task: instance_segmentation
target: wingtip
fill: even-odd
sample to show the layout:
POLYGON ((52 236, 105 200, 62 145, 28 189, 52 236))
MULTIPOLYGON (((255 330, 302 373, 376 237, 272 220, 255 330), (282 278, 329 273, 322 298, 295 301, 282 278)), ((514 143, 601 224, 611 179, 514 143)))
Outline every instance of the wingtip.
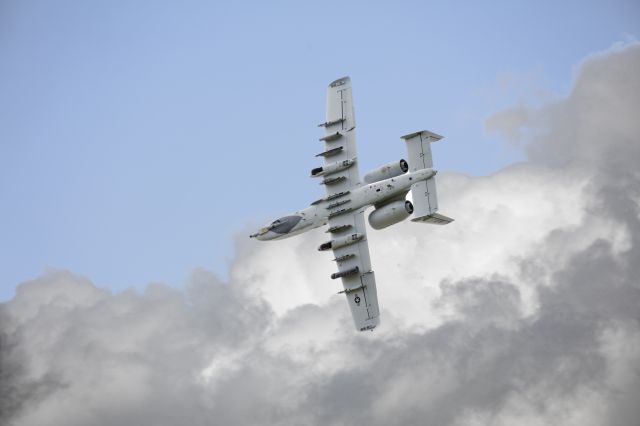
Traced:
POLYGON ((444 138, 444 136, 431 132, 427 130, 423 130, 415 132, 402 136, 400 137, 405 140, 410 139, 421 134, 422 134, 431 139, 432 139, 432 142, 438 141, 444 138))
POLYGON ((350 83, 350 77, 348 76, 346 76, 335 80, 329 84, 329 87, 335 87, 345 85, 350 83))
POLYGON ((357 324, 356 329, 361 332, 366 331, 372 331, 380 324, 380 320, 378 315, 377 317, 372 318, 368 318, 368 319, 364 321, 364 323, 359 326, 357 324))

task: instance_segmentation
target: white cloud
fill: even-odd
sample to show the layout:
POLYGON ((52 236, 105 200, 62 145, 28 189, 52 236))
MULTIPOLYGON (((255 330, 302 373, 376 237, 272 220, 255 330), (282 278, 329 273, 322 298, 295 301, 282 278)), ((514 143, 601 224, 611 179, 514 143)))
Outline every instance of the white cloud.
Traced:
POLYGON ((504 119, 527 107, 497 114, 491 122, 495 131, 527 141, 531 160, 482 178, 447 173, 438 176, 441 209, 457 221, 443 228, 407 223, 368 233, 382 311, 382 325, 372 333, 355 333, 338 283, 328 278, 334 268, 329 255, 315 250, 327 236, 320 231, 271 244, 239 239, 227 284, 206 271, 196 271, 184 291, 150 284, 142 294, 132 291, 113 294, 70 272, 53 271, 20 286, 14 299, 0 306, 0 421, 15 425, 80 424, 423 424, 454 425, 507 424, 631 425, 638 416, 640 333, 637 316, 640 299, 640 241, 638 135, 640 44, 631 44, 585 61, 569 97, 528 111, 516 122, 504 119))

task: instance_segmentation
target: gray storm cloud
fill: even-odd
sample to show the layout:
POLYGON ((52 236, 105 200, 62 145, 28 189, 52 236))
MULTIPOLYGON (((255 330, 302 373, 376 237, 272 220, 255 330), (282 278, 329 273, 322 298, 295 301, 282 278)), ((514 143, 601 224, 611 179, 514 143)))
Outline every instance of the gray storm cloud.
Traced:
POLYGON ((526 138, 529 161, 478 179, 458 174, 439 174, 441 208, 458 220, 442 229, 403 223, 392 229, 369 233, 384 322, 374 333, 353 333, 348 308, 329 279, 332 263, 314 250, 324 235, 313 233, 270 245, 238 240, 228 283, 205 271, 196 271, 185 289, 177 290, 157 283, 140 292, 111 293, 70 272, 54 271, 19 286, 14 299, 0 305, 0 424, 17 425, 215 424, 330 425, 368 424, 493 425, 636 425, 640 415, 640 175, 637 164, 640 159, 640 44, 634 43, 589 58, 580 66, 571 94, 536 109, 521 105, 490 117, 487 128, 519 142, 526 138))

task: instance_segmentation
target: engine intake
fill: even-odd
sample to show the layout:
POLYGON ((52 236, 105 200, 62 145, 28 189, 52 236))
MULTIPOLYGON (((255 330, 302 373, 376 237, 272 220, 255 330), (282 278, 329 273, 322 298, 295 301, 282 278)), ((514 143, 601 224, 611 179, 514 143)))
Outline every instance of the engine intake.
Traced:
POLYGON ((367 173, 364 177, 364 183, 372 183, 380 181, 386 179, 398 176, 407 172, 409 168, 408 163, 403 159, 395 162, 388 163, 382 166, 367 173))

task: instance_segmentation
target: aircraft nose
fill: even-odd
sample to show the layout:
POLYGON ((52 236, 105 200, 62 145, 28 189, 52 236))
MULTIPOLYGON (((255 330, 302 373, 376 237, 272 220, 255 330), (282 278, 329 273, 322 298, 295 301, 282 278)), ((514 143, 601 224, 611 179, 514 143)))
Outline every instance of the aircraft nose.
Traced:
POLYGON ((267 227, 263 227, 253 234, 250 235, 250 238, 254 238, 262 241, 270 239, 268 234, 270 234, 269 230, 271 230, 267 227))

